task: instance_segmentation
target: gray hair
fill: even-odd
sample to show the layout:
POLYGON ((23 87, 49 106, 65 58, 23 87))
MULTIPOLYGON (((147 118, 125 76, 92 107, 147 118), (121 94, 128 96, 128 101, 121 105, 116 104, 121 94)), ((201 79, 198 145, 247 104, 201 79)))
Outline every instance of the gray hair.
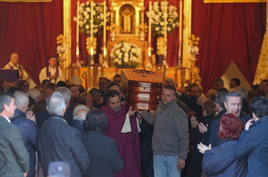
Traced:
POLYGON ((11 102, 13 98, 14 100, 14 98, 11 94, 5 93, 0 93, 0 113, 1 113, 5 110, 4 105, 9 105, 11 102))
POLYGON ((29 104, 29 98, 27 94, 25 92, 21 91, 15 91, 14 96, 15 100, 15 104, 17 108, 21 109, 26 106, 27 108, 29 104))
POLYGON ((68 102, 69 104, 69 102, 71 98, 71 92, 68 88, 64 87, 59 87, 54 91, 61 93, 64 98, 67 104, 68 102))
POLYGON ((240 97, 241 101, 242 100, 242 96, 240 92, 234 91, 230 91, 232 92, 228 92, 225 97, 225 102, 227 102, 229 97, 240 97))
POLYGON ((86 105, 78 105, 74 108, 73 115, 73 119, 82 121, 86 119, 87 112, 90 110, 86 105), (85 111, 83 112, 78 112, 82 110, 83 110, 85 111))
POLYGON ((48 98, 47 103, 47 109, 50 114, 59 115, 59 116, 63 116, 65 112, 66 104, 64 97, 61 93, 56 91, 57 92, 53 92, 51 96, 48 98))
POLYGON ((215 98, 216 103, 217 103, 222 107, 220 108, 225 108, 224 103, 226 99, 226 95, 228 94, 228 91, 224 89, 220 89, 219 91, 218 89, 218 93, 216 97, 215 98))
POLYGON ((40 99, 41 97, 41 93, 37 88, 33 88, 31 89, 27 92, 28 96, 34 99, 34 100, 38 98, 40 99))

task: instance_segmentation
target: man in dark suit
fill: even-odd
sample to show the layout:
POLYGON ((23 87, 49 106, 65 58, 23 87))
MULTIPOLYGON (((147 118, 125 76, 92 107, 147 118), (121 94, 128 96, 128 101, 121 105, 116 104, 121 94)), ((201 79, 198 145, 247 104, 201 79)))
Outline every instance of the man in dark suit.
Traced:
POLYGON ((12 177, 22 177, 23 175, 26 177, 27 172, 29 168, 29 158, 27 150, 26 150, 19 131, 17 127, 13 124, 11 122, 9 119, 13 117, 16 108, 13 97, 7 94, 0 94, 0 147, 1 145, 0 152, 0 176, 3 177, 9 176, 12 177))
POLYGON ((225 112, 223 112, 219 115, 217 116, 219 119, 213 120, 210 127, 209 136, 209 144, 213 145, 211 146, 213 147, 217 145, 221 141, 218 136, 218 134, 220 127, 220 119, 222 115, 225 114, 233 114, 239 118, 244 122, 242 123, 246 123, 250 118, 249 116, 243 113, 242 112, 242 97, 240 93, 238 92, 229 92, 225 97, 224 105, 225 107, 225 112))
POLYGON ((81 140, 79 131, 71 127, 63 117, 66 109, 66 103, 64 98, 62 94, 58 92, 54 92, 48 100, 47 103, 47 109, 49 113, 50 117, 44 123, 40 129, 37 139, 38 152, 40 159, 41 165, 43 169, 45 176, 47 176, 49 164, 54 161, 64 161, 70 164, 71 170, 71 177, 80 177, 84 175, 88 168, 89 164, 88 154, 81 140))
POLYGON ((35 177, 36 170, 36 153, 37 147, 36 145, 37 127, 34 121, 27 119, 25 113, 28 111, 29 99, 28 95, 24 92, 20 91, 16 91, 14 94, 15 100, 15 104, 17 108, 15 111, 14 116, 12 119, 12 123, 14 123, 19 129, 26 148, 29 154, 30 162, 30 169, 27 175, 27 177, 35 177))

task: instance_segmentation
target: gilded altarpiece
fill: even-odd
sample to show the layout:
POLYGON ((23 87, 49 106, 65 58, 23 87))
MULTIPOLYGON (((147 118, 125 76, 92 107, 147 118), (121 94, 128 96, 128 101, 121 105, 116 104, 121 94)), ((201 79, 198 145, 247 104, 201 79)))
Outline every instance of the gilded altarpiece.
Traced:
MULTIPOLYGON (((129 0, 131 1, 113 0, 110 7, 111 17, 111 24, 108 28, 110 35, 110 37, 107 42, 107 48, 108 54, 111 54, 114 46, 121 42, 125 42, 129 44, 133 44, 139 48, 140 52, 138 60, 140 66, 144 66, 148 59, 147 51, 148 43, 145 39, 145 35, 144 12, 144 0, 129 0)), ((113 67, 113 62, 111 57, 109 55, 109 65, 113 67)))
MULTIPOLYGON (((143 0, 113 0, 109 1, 109 11, 111 15, 111 20, 107 26, 107 56, 103 57, 103 53, 99 54, 99 65, 73 67, 71 56, 71 45, 72 41, 71 36, 72 31, 71 26, 71 22, 73 19, 71 12, 73 1, 69 0, 64 0, 64 36, 66 36, 67 50, 65 54, 66 60, 65 64, 69 74, 67 78, 69 81, 73 76, 77 76, 79 75, 82 80, 84 86, 88 89, 97 86, 98 77, 106 77, 112 80, 112 76, 116 73, 121 73, 121 68, 115 67, 110 55, 115 45, 121 42, 133 44, 141 50, 139 58, 139 64, 140 68, 145 68, 149 58, 148 55, 148 22, 144 21, 146 13, 143 0), (108 60, 109 68, 103 67, 102 63, 105 58, 108 60)), ((182 42, 181 43, 181 48, 179 56, 181 61, 180 66, 170 67, 167 69, 154 67, 154 70, 162 71, 166 78, 173 78, 178 86, 182 86, 189 80, 194 80, 193 75, 197 75, 192 71, 198 72, 198 70, 192 70, 193 62, 193 57, 189 50, 191 46, 189 42, 189 38, 191 35, 191 18, 192 1, 186 1, 180 0, 180 7, 177 7, 180 12, 180 20, 179 22, 181 27, 180 33, 182 42)), ((199 80, 198 76, 195 80, 199 80)))

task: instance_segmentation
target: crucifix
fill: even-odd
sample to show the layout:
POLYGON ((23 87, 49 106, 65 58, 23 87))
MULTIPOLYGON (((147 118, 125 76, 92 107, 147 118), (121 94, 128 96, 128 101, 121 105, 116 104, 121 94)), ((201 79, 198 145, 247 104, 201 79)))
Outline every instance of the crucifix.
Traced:
MULTIPOLYGON (((254 82, 254 84, 256 84, 260 83, 261 80, 265 78, 268 78, 268 56, 268 15, 266 15, 266 30, 263 41, 261 50, 257 67, 254 82)), ((267 3, 266 10, 267 13, 265 14, 268 14, 268 0, 204 0, 204 3, 265 3, 265 2, 267 3)))

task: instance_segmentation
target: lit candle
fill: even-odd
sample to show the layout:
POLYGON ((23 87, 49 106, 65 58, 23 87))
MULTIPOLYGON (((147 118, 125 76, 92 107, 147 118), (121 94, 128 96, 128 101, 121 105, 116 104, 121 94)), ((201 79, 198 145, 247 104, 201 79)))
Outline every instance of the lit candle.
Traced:
POLYGON ((94 53, 94 50, 92 46, 91 45, 90 53, 92 57, 94 53))
POLYGON ((94 65, 94 59, 93 54, 94 56, 94 50, 92 46, 91 45, 90 52, 90 65, 94 65))

